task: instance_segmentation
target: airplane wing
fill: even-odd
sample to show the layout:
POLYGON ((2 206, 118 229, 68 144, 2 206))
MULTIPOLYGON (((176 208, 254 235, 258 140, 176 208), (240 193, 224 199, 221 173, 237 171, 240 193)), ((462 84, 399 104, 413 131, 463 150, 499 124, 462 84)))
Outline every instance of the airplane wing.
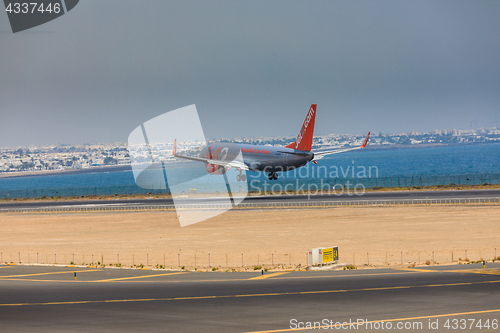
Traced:
POLYGON ((310 152, 297 152, 281 151, 276 151, 279 153, 295 155, 303 156, 310 155, 310 152))
POLYGON ((175 157, 180 158, 197 161, 209 164, 215 165, 219 165, 223 166, 227 168, 235 168, 239 170, 243 170, 247 171, 250 170, 248 166, 244 163, 236 160, 231 161, 213 160, 215 159, 202 158, 185 156, 177 154, 176 147, 176 139, 174 142, 174 146, 172 154, 175 157))
POLYGON ((368 142, 370 134, 370 132, 369 132, 363 144, 364 145, 362 145, 358 147, 342 149, 337 148, 335 149, 327 149, 315 151, 311 151, 313 152, 315 157, 319 155, 319 156, 324 155, 341 153, 354 150, 365 148, 368 142))

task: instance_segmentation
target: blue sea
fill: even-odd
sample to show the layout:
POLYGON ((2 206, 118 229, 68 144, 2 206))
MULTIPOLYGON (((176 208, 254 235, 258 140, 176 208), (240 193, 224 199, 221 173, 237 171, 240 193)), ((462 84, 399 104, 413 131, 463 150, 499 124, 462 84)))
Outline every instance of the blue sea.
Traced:
MULTIPOLYGON (((500 143, 474 145, 394 149, 367 149, 331 155, 319 160, 317 165, 310 163, 305 167, 292 171, 279 174, 281 179, 348 178, 414 176, 457 175, 489 173, 496 174, 500 171, 500 143)), ((87 187, 126 186, 135 184, 132 171, 120 171, 116 172, 105 172, 35 176, 8 178, 0 178, 0 190, 87 187)), ((262 173, 246 172, 249 180, 255 179, 262 180, 267 179, 266 175, 262 173)))

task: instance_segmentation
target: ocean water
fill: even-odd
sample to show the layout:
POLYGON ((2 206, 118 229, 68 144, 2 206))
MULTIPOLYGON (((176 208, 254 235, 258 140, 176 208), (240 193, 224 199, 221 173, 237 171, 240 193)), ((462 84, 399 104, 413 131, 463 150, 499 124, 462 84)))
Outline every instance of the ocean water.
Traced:
MULTIPOLYGON (((500 143, 462 146, 416 148, 402 149, 371 149, 360 150, 339 154, 330 155, 318 161, 318 165, 311 163, 302 168, 280 174, 280 180, 298 179, 341 178, 376 178, 406 176, 425 177, 429 176, 456 175, 460 174, 466 178, 465 174, 497 174, 500 170, 500 143)), ((118 172, 103 172, 63 175, 53 175, 7 178, 0 179, 0 190, 62 188, 85 187, 133 186, 135 183, 132 171, 120 171, 118 172)), ((247 172, 248 180, 266 180, 267 176, 263 173, 247 172)), ((212 177, 221 177, 216 175, 212 177)))

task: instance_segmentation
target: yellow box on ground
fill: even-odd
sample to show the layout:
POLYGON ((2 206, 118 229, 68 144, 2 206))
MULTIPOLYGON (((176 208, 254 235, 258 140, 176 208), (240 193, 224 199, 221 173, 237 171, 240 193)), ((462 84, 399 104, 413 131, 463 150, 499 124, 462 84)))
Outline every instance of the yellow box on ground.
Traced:
POLYGON ((338 251, 338 247, 334 246, 330 247, 324 248, 309 249, 309 264, 320 264, 332 262, 337 261, 339 260, 338 251))

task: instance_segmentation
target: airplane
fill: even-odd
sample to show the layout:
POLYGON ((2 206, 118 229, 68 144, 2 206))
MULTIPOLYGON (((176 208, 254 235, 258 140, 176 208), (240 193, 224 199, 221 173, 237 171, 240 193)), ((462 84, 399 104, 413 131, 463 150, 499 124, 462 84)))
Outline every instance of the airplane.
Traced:
POLYGON ((310 162, 317 164, 317 160, 326 155, 340 153, 365 148, 369 139, 370 131, 363 144, 359 147, 326 149, 311 151, 312 145, 317 104, 312 104, 306 116, 305 120, 295 141, 283 147, 273 146, 226 143, 222 142, 204 146, 200 153, 199 157, 184 156, 177 153, 177 140, 174 140, 174 145, 172 154, 174 157, 202 162, 206 165, 208 173, 222 175, 230 168, 235 168, 239 170, 237 177, 237 181, 246 181, 246 175, 242 174, 242 170, 249 171, 262 171, 268 174, 268 180, 278 180, 278 172, 289 171, 303 166, 310 162))

